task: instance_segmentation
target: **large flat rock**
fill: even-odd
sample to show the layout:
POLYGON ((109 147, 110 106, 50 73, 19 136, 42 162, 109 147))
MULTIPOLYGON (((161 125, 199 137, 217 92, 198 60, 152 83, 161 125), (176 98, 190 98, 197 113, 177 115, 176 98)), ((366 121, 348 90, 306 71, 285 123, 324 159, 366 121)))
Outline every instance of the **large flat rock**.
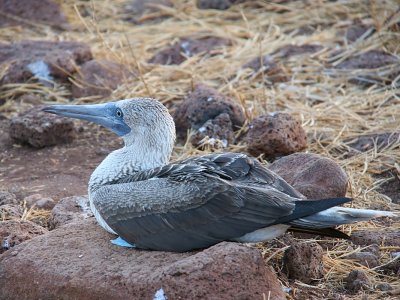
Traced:
POLYGON ((202 251, 183 253, 174 253, 128 249, 113 245, 109 241, 114 237, 104 231, 91 218, 86 220, 69 224, 19 245, 0 256, 0 299, 44 299, 154 299, 156 293, 161 294, 160 288, 167 299, 264 299, 285 299, 281 286, 274 273, 265 264, 259 251, 240 244, 224 242, 202 251))

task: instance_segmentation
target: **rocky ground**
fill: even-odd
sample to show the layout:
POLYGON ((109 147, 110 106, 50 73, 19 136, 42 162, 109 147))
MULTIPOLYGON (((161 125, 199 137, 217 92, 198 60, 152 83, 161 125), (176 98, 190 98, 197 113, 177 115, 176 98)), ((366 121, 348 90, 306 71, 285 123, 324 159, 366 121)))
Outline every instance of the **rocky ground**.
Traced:
POLYGON ((367 1, 235 1, 231 0, 177 1, 162 0, 72 1, 12 1, 0 0, 0 260, 0 299, 346 299, 397 299, 400 294, 400 220, 384 219, 341 227, 352 239, 348 241, 296 233, 259 245, 243 245, 225 242, 204 250, 181 254, 123 249, 109 243, 111 236, 96 225, 88 207, 87 182, 92 171, 107 154, 123 144, 114 135, 95 125, 43 113, 39 108, 48 103, 91 103, 138 96, 159 98, 170 110, 176 123, 178 140, 172 159, 215 151, 239 151, 255 156, 297 189, 301 198, 316 199, 348 195, 354 199, 352 206, 388 210, 400 210, 400 112, 399 89, 400 62, 399 55, 400 9, 396 1, 371 2, 367 1))

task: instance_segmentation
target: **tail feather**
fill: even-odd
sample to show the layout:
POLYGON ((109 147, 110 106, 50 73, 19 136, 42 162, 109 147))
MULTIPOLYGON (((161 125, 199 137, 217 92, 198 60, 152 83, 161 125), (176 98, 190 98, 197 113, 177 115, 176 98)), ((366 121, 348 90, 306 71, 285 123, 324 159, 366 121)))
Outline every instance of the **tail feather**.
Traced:
POLYGON ((332 227, 344 224, 351 224, 357 222, 363 221, 367 221, 374 218, 383 217, 399 217, 400 215, 398 212, 382 211, 377 210, 361 209, 350 208, 340 207, 331 207, 331 208, 321 211, 320 212, 290 221, 289 224, 303 228, 325 228, 332 227))
POLYGON ((335 206, 340 205, 347 202, 349 202, 353 199, 344 197, 340 197, 338 198, 332 198, 317 200, 299 200, 295 202, 295 207, 291 214, 287 216, 281 218, 277 220, 275 224, 281 224, 283 223, 292 224, 291 222, 296 220, 302 218, 313 215, 331 208, 335 206))

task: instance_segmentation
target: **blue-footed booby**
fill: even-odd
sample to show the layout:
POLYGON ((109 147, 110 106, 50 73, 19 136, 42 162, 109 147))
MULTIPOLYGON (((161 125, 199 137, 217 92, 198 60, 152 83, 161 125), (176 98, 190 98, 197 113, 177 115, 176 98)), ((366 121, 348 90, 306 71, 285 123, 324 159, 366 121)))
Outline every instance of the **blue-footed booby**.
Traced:
POLYGON ((110 153, 95 170, 90 178, 88 190, 91 208, 99 224, 107 231, 120 236, 119 240, 137 248, 180 252, 207 247, 225 240, 254 243, 269 240, 283 234, 289 229, 299 230, 333 236, 348 237, 333 227, 339 225, 362 221, 381 216, 394 217, 398 213, 392 212, 336 207, 351 200, 347 198, 335 198, 311 201, 302 199, 301 195, 278 175, 269 170, 254 158, 238 153, 221 153, 204 155, 170 163, 170 158, 175 140, 175 127, 173 119, 164 105, 156 100, 148 98, 134 98, 102 104, 82 105, 56 105, 45 107, 44 111, 62 116, 76 118, 94 122, 111 130, 124 140, 124 147, 110 153))

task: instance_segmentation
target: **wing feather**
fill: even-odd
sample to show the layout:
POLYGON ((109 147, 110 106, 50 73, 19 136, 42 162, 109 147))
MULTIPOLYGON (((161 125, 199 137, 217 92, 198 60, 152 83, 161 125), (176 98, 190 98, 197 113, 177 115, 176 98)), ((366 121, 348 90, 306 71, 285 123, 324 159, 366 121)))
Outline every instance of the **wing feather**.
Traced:
POLYGON ((110 227, 128 242, 134 243, 139 247, 159 250, 176 251, 185 251, 197 248, 203 248, 224 240, 235 239, 247 233, 270 225, 291 214, 299 197, 298 193, 280 177, 267 169, 256 160, 243 154, 231 153, 222 153, 189 158, 162 167, 135 173, 114 181, 93 191, 92 199, 97 209, 110 227))

